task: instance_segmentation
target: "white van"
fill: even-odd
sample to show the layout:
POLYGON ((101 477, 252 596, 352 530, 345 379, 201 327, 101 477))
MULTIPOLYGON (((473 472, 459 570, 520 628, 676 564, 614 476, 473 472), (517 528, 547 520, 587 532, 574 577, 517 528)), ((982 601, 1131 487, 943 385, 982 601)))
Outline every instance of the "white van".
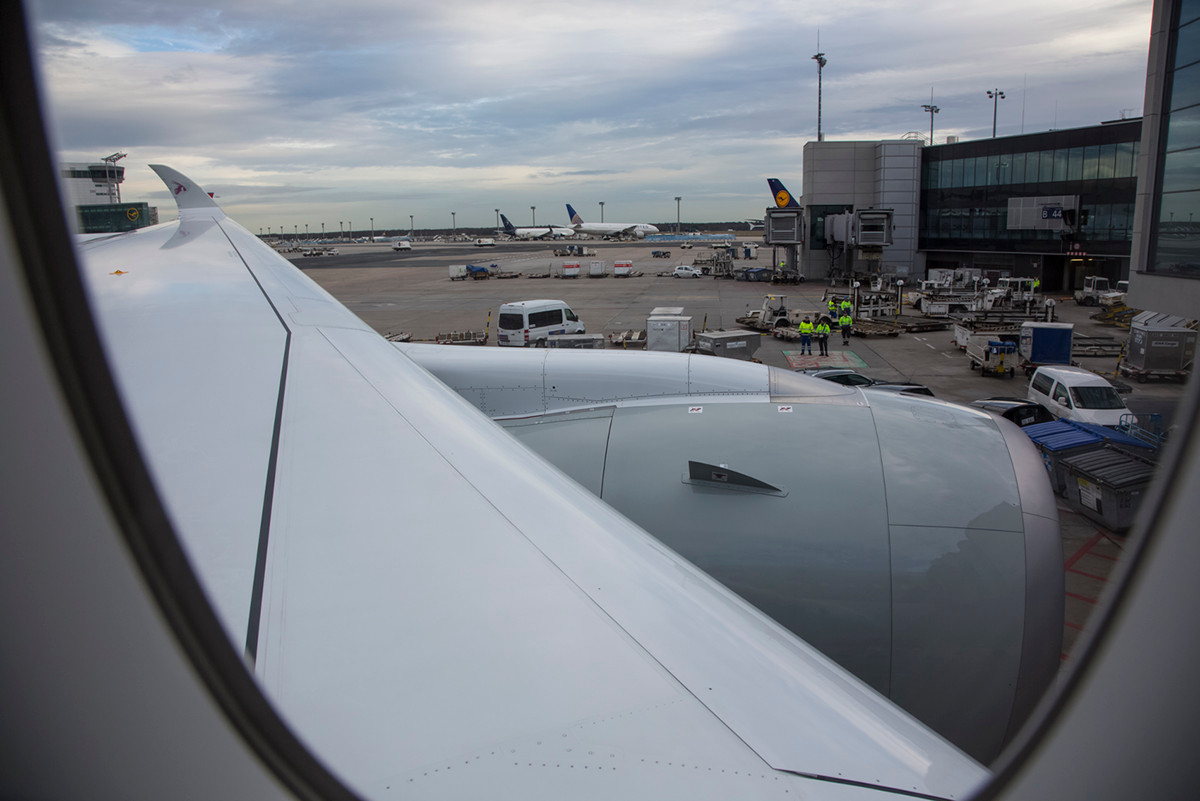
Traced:
POLYGON ((503 304, 500 308, 498 318, 498 345, 503 346, 526 347, 532 345, 536 347, 546 347, 549 336, 556 334, 586 333, 584 325, 563 300, 537 299, 503 304))
POLYGON ((1099 375, 1079 367, 1067 366, 1043 366, 1037 368, 1032 377, 1027 394, 1028 400, 1043 404, 1054 416, 1064 419, 1113 427, 1119 426, 1122 415, 1131 414, 1123 400, 1112 385, 1099 375))

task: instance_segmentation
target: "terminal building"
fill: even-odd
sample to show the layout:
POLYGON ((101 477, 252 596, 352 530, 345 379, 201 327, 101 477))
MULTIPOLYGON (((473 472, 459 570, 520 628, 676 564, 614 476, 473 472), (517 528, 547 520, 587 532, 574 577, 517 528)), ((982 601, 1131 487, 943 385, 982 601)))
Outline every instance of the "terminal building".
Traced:
POLYGON ((1177 0, 1156 0, 1152 16, 1137 193, 1137 208, 1132 241, 1133 262, 1127 301, 1131 306, 1190 319, 1200 318, 1200 125, 1200 7, 1177 0))
POLYGON ((1142 121, 1135 118, 1074 129, 927 146, 919 139, 861 142, 811 141, 804 146, 802 202, 806 210, 807 235, 800 266, 805 278, 822 278, 851 271, 892 273, 905 278, 923 278, 932 269, 975 268, 983 277, 1037 277, 1049 291, 1069 291, 1082 286, 1084 275, 1104 275, 1114 282, 1129 275, 1142 121), (825 226, 826 216, 866 208, 884 208, 893 210, 893 243, 874 265, 855 264, 831 245, 825 226))

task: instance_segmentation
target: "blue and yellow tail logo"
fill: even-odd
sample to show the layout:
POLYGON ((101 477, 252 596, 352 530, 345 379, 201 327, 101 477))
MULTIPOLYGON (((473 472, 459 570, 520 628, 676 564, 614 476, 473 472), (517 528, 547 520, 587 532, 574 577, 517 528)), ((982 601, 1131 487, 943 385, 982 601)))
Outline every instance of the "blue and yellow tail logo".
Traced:
POLYGON ((799 205, 789 192, 777 178, 768 178, 768 183, 777 207, 781 208, 788 207, 798 207, 799 205))

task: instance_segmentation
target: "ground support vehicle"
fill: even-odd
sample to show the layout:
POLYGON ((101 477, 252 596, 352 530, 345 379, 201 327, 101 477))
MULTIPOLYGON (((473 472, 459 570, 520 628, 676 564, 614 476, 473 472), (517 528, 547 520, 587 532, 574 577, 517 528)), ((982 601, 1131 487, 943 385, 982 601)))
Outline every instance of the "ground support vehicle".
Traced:
POLYGON ((1102 276, 1086 276, 1084 280, 1084 288, 1075 290, 1075 302, 1082 306, 1112 306, 1124 299, 1123 291, 1113 290, 1109 284, 1109 279, 1102 276))
POLYGON ((650 252, 653 258, 669 258, 671 254, 671 250, 655 250, 650 252))
POLYGON ((760 309, 750 311, 745 315, 736 319, 737 324, 754 330, 769 331, 782 327, 790 327, 792 324, 786 304, 787 296, 783 295, 766 295, 760 309))
MULTIPOLYGON (((492 276, 491 268, 478 265, 465 265, 466 272, 469 277, 474 280, 486 280, 492 276)), ((492 265, 493 268, 498 265, 492 265)))
POLYGON ((982 340, 976 337, 967 344, 967 353, 972 369, 979 368, 981 375, 988 375, 1012 378, 1015 374, 1018 361, 1017 350, 1017 344, 1011 341, 995 340, 982 340))

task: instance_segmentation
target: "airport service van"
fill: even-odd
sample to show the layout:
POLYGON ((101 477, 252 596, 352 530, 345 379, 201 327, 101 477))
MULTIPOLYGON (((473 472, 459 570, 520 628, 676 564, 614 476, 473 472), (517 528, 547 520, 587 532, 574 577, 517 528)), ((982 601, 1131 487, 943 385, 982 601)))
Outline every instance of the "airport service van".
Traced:
POLYGON ((1112 427, 1116 427, 1120 424, 1122 416, 1130 413, 1122 398, 1108 381, 1093 372, 1074 366, 1041 366, 1033 373, 1027 394, 1028 400, 1042 404, 1057 418, 1112 427))
POLYGON ((495 247, 496 243, 494 239, 488 238, 480 238, 475 240, 474 245, 477 247, 495 247))
POLYGON ((551 299, 536 299, 503 304, 500 308, 498 318, 498 345, 514 347, 546 347, 550 335, 586 333, 584 325, 564 301, 551 299))

